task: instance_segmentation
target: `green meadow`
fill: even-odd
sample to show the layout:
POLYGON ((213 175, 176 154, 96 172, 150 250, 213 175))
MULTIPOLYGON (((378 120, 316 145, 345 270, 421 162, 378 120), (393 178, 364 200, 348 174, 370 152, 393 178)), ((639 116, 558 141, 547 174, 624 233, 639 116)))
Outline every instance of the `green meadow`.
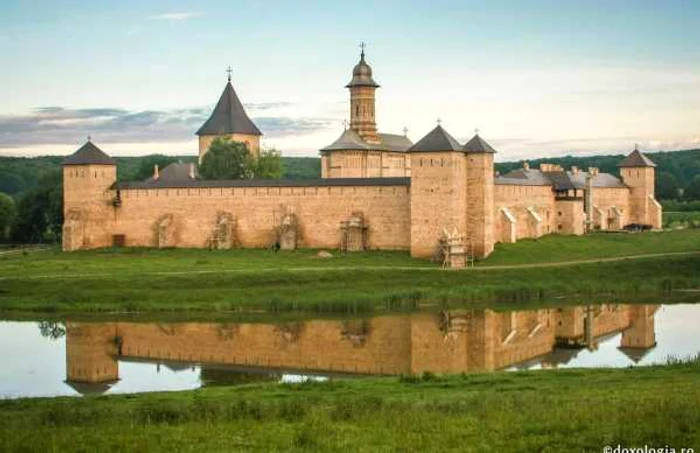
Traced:
POLYGON ((185 392, 89 397, 0 401, 0 434, 4 451, 108 451, 115 452, 164 451, 210 452, 227 451, 369 451, 559 452, 570 451, 601 452, 607 446, 700 447, 700 362, 696 359, 669 365, 635 369, 568 370, 438 376, 431 375, 289 384, 261 384, 232 387, 215 387, 185 392))
POLYGON ((582 237, 553 236, 499 246, 492 256, 470 269, 458 271, 443 270, 432 262, 413 259, 405 252, 374 252, 343 255, 333 252, 333 258, 318 258, 316 249, 274 253, 268 250, 242 250, 222 251, 190 250, 110 249, 70 253, 51 250, 0 255, 0 310, 54 312, 212 312, 265 311, 354 312, 414 308, 425 305, 455 306, 466 303, 521 303, 559 299, 588 302, 597 298, 603 301, 650 297, 700 288, 700 234, 696 229, 660 233, 628 234, 598 234, 582 237))

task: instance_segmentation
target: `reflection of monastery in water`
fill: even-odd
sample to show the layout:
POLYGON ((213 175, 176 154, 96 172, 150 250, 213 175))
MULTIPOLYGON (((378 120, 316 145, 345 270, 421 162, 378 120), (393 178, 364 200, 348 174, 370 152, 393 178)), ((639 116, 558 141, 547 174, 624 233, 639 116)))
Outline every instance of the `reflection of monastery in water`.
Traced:
POLYGON ((179 367, 202 363, 202 370, 267 371, 284 370, 317 373, 381 374, 392 375, 424 372, 449 373, 491 371, 536 361, 546 368, 566 363, 582 348, 596 349, 599 342, 612 335, 622 333, 620 350, 637 363, 655 345, 654 318, 658 305, 601 305, 512 312, 496 312, 489 310, 461 310, 446 312, 381 316, 367 319, 337 320, 317 320, 275 324, 239 323, 175 323, 169 324, 129 322, 85 323, 68 322, 66 344, 67 382, 81 393, 107 390, 119 377, 119 361, 143 361, 179 367))

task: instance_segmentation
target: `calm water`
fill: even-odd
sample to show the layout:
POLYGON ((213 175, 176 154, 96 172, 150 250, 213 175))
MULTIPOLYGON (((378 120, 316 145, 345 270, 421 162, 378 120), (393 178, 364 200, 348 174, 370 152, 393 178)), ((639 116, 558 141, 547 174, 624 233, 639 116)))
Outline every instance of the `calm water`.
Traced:
POLYGON ((361 319, 333 320, 312 320, 282 323, 186 323, 146 323, 131 321, 92 322, 0 322, 0 397, 5 398, 193 389, 213 385, 234 385, 261 381, 292 382, 336 376, 392 375, 424 372, 447 373, 571 367, 616 367, 639 366, 665 362, 670 357, 686 357, 700 353, 700 305, 625 305, 611 304, 523 311, 457 310, 448 312, 390 315, 361 319))

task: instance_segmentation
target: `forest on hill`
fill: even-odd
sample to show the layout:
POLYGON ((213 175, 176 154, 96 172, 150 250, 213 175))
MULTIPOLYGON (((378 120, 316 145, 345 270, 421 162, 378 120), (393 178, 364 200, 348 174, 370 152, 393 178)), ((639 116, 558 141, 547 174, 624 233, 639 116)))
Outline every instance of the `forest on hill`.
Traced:
MULTIPOLYGON (((62 216, 62 198, 61 169, 62 156, 47 156, 26 158, 0 156, 0 242, 32 242, 57 241, 61 234, 62 216)), ((650 153, 646 154, 657 164, 656 197, 663 200, 667 210, 676 211, 700 210, 700 149, 693 150, 650 153)), ((123 181, 145 180, 153 174, 154 165, 158 164, 161 169, 173 162, 196 162, 196 156, 184 156, 146 155, 134 157, 116 157, 119 179, 123 181)), ((596 166, 600 171, 620 175, 617 166, 624 155, 597 155, 584 157, 569 156, 529 160, 531 168, 536 168, 542 163, 558 164, 568 169, 573 165, 583 169, 596 166)), ((283 179, 300 179, 319 178, 321 173, 320 157, 283 157, 283 179)), ((522 166, 522 162, 498 162, 495 170, 502 174, 522 166)))

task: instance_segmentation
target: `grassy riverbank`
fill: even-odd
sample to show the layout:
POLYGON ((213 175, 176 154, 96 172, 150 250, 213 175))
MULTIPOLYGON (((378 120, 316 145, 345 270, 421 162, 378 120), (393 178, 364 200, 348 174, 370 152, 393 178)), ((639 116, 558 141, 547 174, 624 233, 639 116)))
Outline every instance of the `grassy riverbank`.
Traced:
POLYGON ((675 289, 700 288, 700 254, 672 256, 538 268, 530 265, 641 254, 700 250, 700 235, 695 230, 631 235, 605 234, 583 237, 552 237, 500 246, 493 256, 473 269, 457 272, 441 270, 429 262, 412 259, 404 252, 374 252, 321 259, 309 250, 278 254, 262 250, 242 250, 211 252, 200 250, 108 250, 73 253, 50 251, 0 256, 0 310, 57 312, 170 311, 304 310, 318 312, 367 312, 379 309, 411 308, 426 303, 451 304, 498 301, 505 303, 552 299, 563 297, 589 302, 595 296, 604 302, 629 296, 652 296, 675 289))
POLYGON ((120 396, 0 401, 0 430, 4 451, 427 451, 602 451, 605 445, 700 447, 700 388, 698 384, 699 361, 688 363, 642 369, 545 371, 416 378, 391 378, 280 385, 263 384, 231 388, 211 388, 188 392, 120 396))

